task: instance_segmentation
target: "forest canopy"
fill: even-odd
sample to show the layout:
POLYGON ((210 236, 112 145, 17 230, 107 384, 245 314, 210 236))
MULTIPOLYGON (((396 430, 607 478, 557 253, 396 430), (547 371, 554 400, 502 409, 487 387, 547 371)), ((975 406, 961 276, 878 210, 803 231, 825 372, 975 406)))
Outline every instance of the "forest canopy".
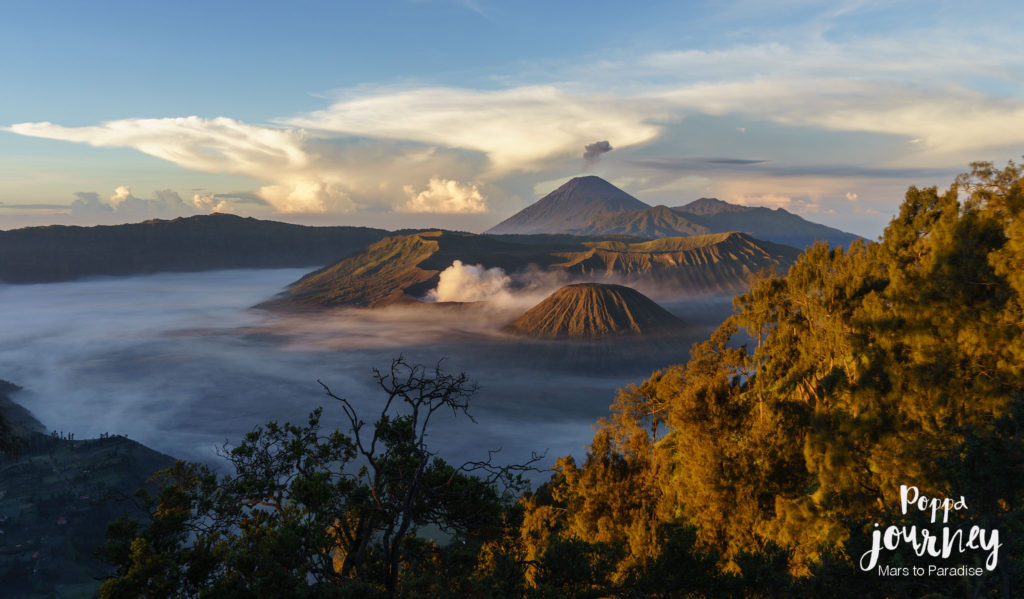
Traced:
POLYGON ((695 528, 699 546, 718 552, 723 570, 740 573, 744 555, 782 549, 791 574, 806 577, 830 559, 847 564, 850 578, 870 586, 875 573, 854 571, 851 564, 865 548, 873 523, 901 523, 900 485, 913 485, 929 497, 966 497, 970 510, 959 517, 1002 528, 1005 543, 996 572, 985 581, 967 581, 1008 590, 1023 583, 1018 565, 1021 543, 1011 537, 1020 524, 1023 476, 1020 426, 1024 404, 1024 220, 1024 186, 1020 167, 1011 162, 1003 171, 978 162, 946 190, 912 188, 878 243, 854 243, 849 250, 818 244, 808 249, 784 277, 763 279, 734 301, 735 313, 707 340, 694 348, 689 362, 661 370, 640 386, 622 391, 610 418, 602 422, 583 465, 564 458, 551 485, 554 502, 566 509, 548 513, 538 504, 529 515, 563 536, 622 543, 628 550, 615 576, 628 579, 629 569, 658 555, 657 526, 672 522, 695 528))

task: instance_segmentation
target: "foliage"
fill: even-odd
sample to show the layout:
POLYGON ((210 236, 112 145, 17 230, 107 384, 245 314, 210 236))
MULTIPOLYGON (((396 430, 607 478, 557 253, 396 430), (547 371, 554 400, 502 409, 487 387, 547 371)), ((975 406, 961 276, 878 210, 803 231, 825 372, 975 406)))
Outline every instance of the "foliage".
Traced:
POLYGON ((399 357, 386 372, 375 371, 375 379, 387 397, 372 427, 359 418, 351 402, 325 388, 328 395, 340 403, 351 427, 348 434, 320 431, 321 409, 313 412, 305 426, 271 423, 252 432, 227 455, 235 474, 219 479, 208 467, 180 462, 156 476, 161 489, 155 497, 142 496, 152 512, 151 523, 143 529, 127 519, 112 526, 104 555, 118 566, 117 576, 102 585, 103 597, 352 597, 397 596, 415 588, 448 582, 437 567, 463 571, 471 568, 456 551, 445 551, 415 534, 421 528, 429 525, 474 548, 502 534, 505 508, 525 485, 521 474, 530 464, 499 466, 490 459, 451 466, 428 449, 426 439, 431 419, 441 409, 465 415, 476 386, 465 377, 410 364, 399 357))
POLYGON ((805 251, 785 276, 762 279, 734 301, 736 311, 708 340, 694 347, 688 363, 664 369, 618 398, 612 418, 600 424, 583 466, 563 458, 548 493, 553 502, 528 501, 524 542, 536 556, 561 541, 584 539, 620 546, 625 552, 612 580, 628 581, 633 570, 658 562, 667 544, 656 532, 663 525, 694 527, 697 549, 717 554, 721 572, 742 586, 774 571, 774 595, 798 596, 814 588, 814 578, 840 579, 862 596, 915 596, 952 589, 941 580, 879 582, 875 573, 859 573, 853 564, 874 524, 922 523, 899 512, 899 485, 915 485, 928 497, 967 497, 968 509, 955 524, 1002 528, 1005 536, 997 572, 969 582, 964 594, 1008 593, 1024 581, 1018 562, 1024 545, 1013 539, 1024 514, 1024 440, 1020 433, 1024 404, 1024 188, 1021 168, 1012 162, 1003 170, 978 162, 946 191, 913 188, 878 243, 855 243, 847 250, 818 244, 805 251))

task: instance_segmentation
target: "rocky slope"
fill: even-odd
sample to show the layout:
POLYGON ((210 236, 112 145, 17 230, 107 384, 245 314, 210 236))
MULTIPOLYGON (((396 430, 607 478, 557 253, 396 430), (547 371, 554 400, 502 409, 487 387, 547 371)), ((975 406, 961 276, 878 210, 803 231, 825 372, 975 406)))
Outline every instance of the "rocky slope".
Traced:
POLYGON ((618 212, 600 214, 589 221, 585 226, 569 231, 570 233, 580 235, 625 235, 649 239, 680 236, 708 234, 710 230, 705 226, 691 221, 676 211, 664 206, 657 206, 643 210, 618 212))
POLYGON ((661 335, 671 333, 683 325, 681 321, 645 296, 631 288, 613 284, 583 283, 564 286, 505 327, 506 332, 534 337, 590 339, 617 335, 661 335))
POLYGON ((636 243, 610 242, 592 243, 587 251, 560 254, 565 261, 552 266, 580 277, 629 281, 643 281, 650 285, 667 286, 690 292, 703 293, 735 292, 745 289, 751 274, 766 269, 784 273, 797 257, 800 251, 790 247, 757 240, 741 233, 722 233, 687 237, 674 237, 636 243))
POLYGON ((594 176, 574 178, 531 205, 485 232, 489 234, 517 234, 562 233, 586 227, 592 219, 603 214, 627 211, 644 210, 651 207, 601 178, 594 176))

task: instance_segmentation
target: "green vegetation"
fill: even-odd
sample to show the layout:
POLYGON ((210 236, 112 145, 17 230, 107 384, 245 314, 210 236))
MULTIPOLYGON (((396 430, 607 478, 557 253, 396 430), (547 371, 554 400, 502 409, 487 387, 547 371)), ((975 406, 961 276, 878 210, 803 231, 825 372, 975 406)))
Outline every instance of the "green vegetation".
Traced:
MULTIPOLYGON (((947 192, 912 188, 879 244, 856 243, 847 251, 816 245, 803 254, 785 277, 765 279, 735 301, 736 312, 705 342, 695 347, 689 363, 664 369, 642 385, 622 392, 612 417, 601 424, 584 464, 562 459, 548 494, 531 501, 528 527, 558 534, 536 534, 532 554, 540 554, 556 540, 582 539, 622 546, 623 556, 608 576, 619 584, 637 580, 633 570, 658 559, 667 541, 657 532, 668 525, 695 529, 696 547, 715 555, 721 571, 746 576, 768 564, 774 580, 792 594, 816 580, 842 580, 834 595, 917 598, 931 592, 961 596, 1010 595, 1023 586, 1021 518, 1024 513, 1024 439, 1019 433, 1024 407, 1024 186, 1020 168, 1012 163, 1003 171, 978 163, 947 192), (965 497, 968 508, 955 514, 952 527, 1001 529, 1003 543, 995 571, 968 578, 890 577, 859 571, 855 563, 869 547, 873 523, 929 525, 900 510, 900 485, 914 485, 929 497, 965 497)), ((904 551, 894 557, 896 566, 921 562, 904 551)), ((963 558, 971 565, 985 556, 975 554, 963 558)))
POLYGON ((103 584, 102 597, 315 597, 436 596, 442 587, 455 596, 483 582, 472 580, 472 555, 463 546, 478 549, 484 541, 500 538, 507 506, 524 485, 521 474, 530 465, 498 466, 488 457, 454 467, 439 457, 427 445, 429 425, 438 412, 466 415, 475 386, 467 377, 407 364, 399 357, 385 372, 375 371, 375 380, 385 396, 376 420, 368 427, 348 400, 325 389, 329 397, 338 401, 349 423, 349 434, 320 432, 318 409, 304 426, 270 424, 247 435, 228 455, 235 474, 219 480, 207 467, 180 462, 156 476, 163 486, 157 497, 145 499, 152 512, 151 523, 141 531, 137 523, 127 519, 114 524, 104 553, 119 566, 118 577, 103 584), (434 527, 453 539, 454 548, 443 549, 414 535, 422 527, 434 527))

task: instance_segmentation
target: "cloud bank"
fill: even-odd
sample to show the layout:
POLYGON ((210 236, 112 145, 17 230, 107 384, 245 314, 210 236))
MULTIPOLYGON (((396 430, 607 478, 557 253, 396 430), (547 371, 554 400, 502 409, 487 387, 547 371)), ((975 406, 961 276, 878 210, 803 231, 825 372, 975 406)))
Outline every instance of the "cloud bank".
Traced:
MULTIPOLYGON (((618 151, 600 161, 601 174, 638 183, 628 191, 712 195, 735 201, 745 198, 813 211, 819 202, 854 209, 845 193, 856 184, 862 207, 874 202, 870 196, 916 185, 946 182, 948 169, 962 170, 970 160, 1016 158, 1024 145, 1024 102, 1018 92, 1022 65, 1019 40, 995 38, 982 43, 970 31, 949 27, 926 37, 914 35, 886 38, 885 34, 842 27, 856 10, 823 11, 793 25, 784 35, 751 30, 750 42, 640 54, 626 51, 551 66, 545 73, 495 77, 506 85, 497 89, 434 85, 362 86, 338 91, 318 110, 248 124, 228 116, 205 118, 196 116, 116 120, 92 126, 68 127, 43 121, 12 124, 7 130, 21 135, 136 150, 193 171, 243 176, 254 180, 252 192, 279 214, 349 213, 461 214, 508 213, 523 206, 508 201, 538 184, 579 174, 580 148, 588 168, 613 147, 618 151), (710 132, 691 125, 701 119, 721 119, 721 131, 710 132), (760 135, 774 135, 771 142, 749 151, 760 135), (671 169, 695 171, 695 176, 669 173, 671 169), (828 183, 828 177, 855 179, 828 183)), ((113 212, 140 213, 157 209, 128 197, 108 204, 113 212)), ((202 195, 184 203, 209 211, 221 203, 202 195)), ((79 210, 105 210, 98 198, 80 198, 79 210)), ((172 199, 157 202, 180 208, 172 199)))

